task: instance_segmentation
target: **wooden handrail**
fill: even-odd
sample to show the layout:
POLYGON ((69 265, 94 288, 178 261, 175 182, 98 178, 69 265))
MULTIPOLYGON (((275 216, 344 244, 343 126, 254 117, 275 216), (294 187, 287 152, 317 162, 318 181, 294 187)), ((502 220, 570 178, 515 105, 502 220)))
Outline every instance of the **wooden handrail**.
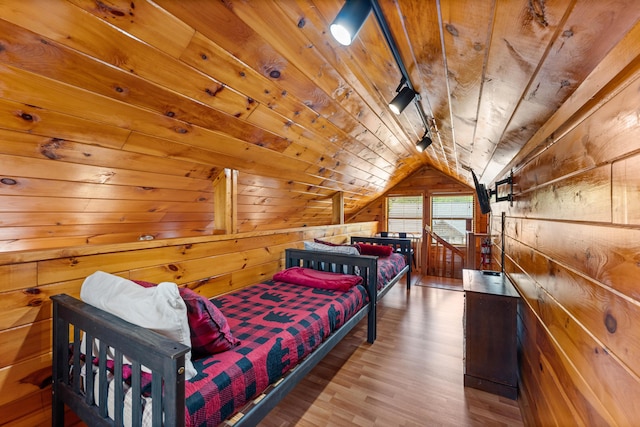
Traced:
POLYGON ((440 244, 461 256, 464 260, 465 256, 465 253, 461 250, 455 246, 452 245, 448 242, 439 236, 435 233, 429 230, 425 230, 427 234, 437 240, 440 244))
POLYGON ((462 278, 462 270, 465 266, 466 253, 460 249, 454 246, 432 231, 428 229, 424 231, 428 234, 427 245, 427 274, 447 277, 458 278, 462 278), (436 253, 432 260, 431 254, 432 248, 432 242, 435 240, 436 253), (456 255, 460 258, 459 264, 456 264, 456 255), (440 245, 443 249, 440 256, 440 245), (451 255, 447 258, 447 250, 451 255), (431 263, 435 260, 435 265, 431 263), (448 263, 449 268, 446 267, 448 263))

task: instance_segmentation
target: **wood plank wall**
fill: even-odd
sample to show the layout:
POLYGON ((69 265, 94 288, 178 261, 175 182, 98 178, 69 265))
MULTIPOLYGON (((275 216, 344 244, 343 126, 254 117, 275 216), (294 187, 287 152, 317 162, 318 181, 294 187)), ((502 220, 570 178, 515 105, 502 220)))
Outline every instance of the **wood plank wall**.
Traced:
MULTIPOLYGON (((315 226, 332 223, 332 197, 335 192, 321 187, 307 185, 279 178, 267 177, 245 173, 240 173, 238 187, 238 205, 239 231, 244 232, 302 226, 315 226)), ((345 202, 345 209, 352 209, 347 196, 345 202)))
MULTIPOLYGON (((288 92, 271 85, 264 77, 256 79, 267 84, 264 88, 253 80, 237 77, 253 72, 237 60, 219 53, 226 61, 211 53, 212 69, 206 69, 229 84, 232 74, 248 90, 246 96, 215 84, 215 80, 198 71, 186 57, 202 58, 199 48, 215 49, 211 43, 178 19, 149 2, 119 2, 124 8, 135 7, 135 23, 116 10, 92 1, 32 2, 0 5, 1 64, 0 125, 0 198, 0 252, 63 246, 134 241, 144 234, 160 238, 183 237, 212 234, 214 209, 211 182, 225 167, 252 171, 262 177, 282 175, 273 165, 294 171, 295 185, 285 180, 279 192, 263 178, 246 191, 252 176, 242 177, 245 191, 273 195, 281 204, 256 220, 255 211, 266 205, 262 199, 244 209, 238 219, 243 231, 291 227, 323 223, 310 212, 308 219, 295 204, 282 202, 301 193, 291 191, 291 186, 304 186, 308 198, 315 194, 321 207, 341 186, 325 180, 333 171, 317 172, 328 165, 314 166, 314 156, 323 157, 319 152, 292 143, 300 129, 262 105, 272 98, 264 94, 288 92), (246 117, 256 109, 255 124, 249 124, 246 117), (298 171, 313 169, 314 177, 298 171), (126 30, 136 33, 137 38, 127 37, 126 30), (255 159, 268 159, 266 167, 255 159), (124 28, 114 27, 114 19, 124 28), (292 153, 281 155, 289 147, 292 153)), ((364 188, 377 189, 366 161, 357 171, 364 188)), ((281 101, 302 115, 315 122, 318 115, 281 101)), ((339 171, 354 169, 345 158, 339 171)), ((359 186, 352 186, 351 192, 363 192, 359 186)), ((305 136, 306 145, 317 137, 305 136)), ((390 173, 379 171, 386 178, 390 173)))
MULTIPOLYGON (((189 161, 171 160, 140 153, 124 153, 118 150, 71 140, 0 129, 0 164, 3 174, 0 180, 0 192, 3 202, 0 206, 0 252, 6 252, 80 245, 133 242, 146 234, 158 239, 215 234, 214 223, 215 204, 212 182, 223 169, 189 161)), ((239 232, 245 232, 331 224, 333 189, 248 173, 239 173, 237 216, 239 232)), ((353 209, 348 194, 345 198, 345 209, 353 209)))
POLYGON ((493 203, 492 226, 495 244, 505 248, 505 269, 523 297, 519 315, 520 377, 521 408, 526 422, 531 425, 637 425, 640 415, 640 301, 640 205, 638 196, 640 187, 640 44, 640 23, 633 31, 609 54, 576 92, 538 132, 518 158, 519 166, 514 171, 516 193, 513 208, 507 202, 493 203), (497 235, 502 225, 502 212, 505 216, 505 242, 497 235))
MULTIPOLYGON (((3 202, 0 206, 0 252, 56 247, 134 241, 145 235, 161 238, 183 237, 212 234, 214 206, 212 194, 212 180, 221 170, 193 162, 166 159, 138 153, 126 153, 120 150, 85 143, 81 137, 71 140, 0 129, 0 167, 2 171, 0 182, 0 192, 3 202)), ((0 109, 13 110, 26 121, 40 121, 42 112, 26 111, 19 105, 0 99, 0 109)), ((99 132, 94 128, 86 128, 88 139, 90 133, 99 132)))
MULTIPOLYGON (((6 252, 80 245, 133 242, 146 235, 158 239, 216 234, 214 223, 215 203, 213 189, 214 179, 222 172, 222 168, 206 166, 200 163, 165 158, 139 153, 126 153, 120 150, 84 143, 82 138, 70 140, 0 129, 0 165, 3 173, 0 180, 0 252, 6 252)), ((238 177, 237 232, 244 232, 331 224, 333 189, 255 174, 239 172, 238 177)), ((354 209, 348 193, 345 199, 345 210, 354 209)), ((23 112, 33 118, 36 114, 23 112)))
POLYGON ((274 273, 282 268, 285 248, 302 247, 304 239, 323 238, 339 243, 347 241, 351 235, 370 236, 378 230, 376 222, 332 226, 293 228, 285 230, 138 242, 134 243, 87 246, 0 254, 0 355, 0 425, 50 425, 51 329, 51 295, 66 293, 79 298, 80 287, 85 277, 98 269, 129 278, 155 282, 172 281, 209 297, 270 278, 274 273))
MULTIPOLYGON (((8 199, 0 207, 0 251, 68 245, 132 241, 144 233, 160 238, 211 234, 213 213, 210 182, 225 168, 239 170, 242 191, 238 226, 245 231, 323 224, 318 208, 327 206, 326 219, 331 218, 330 198, 339 191, 345 192, 346 209, 363 206, 376 194, 406 176, 420 161, 406 135, 395 136, 398 125, 389 114, 379 123, 372 100, 360 100, 360 93, 350 90, 339 73, 327 72, 334 60, 347 77, 350 73, 316 29, 327 26, 316 7, 274 2, 233 3, 202 2, 196 7, 185 2, 122 1, 96 2, 92 0, 0 2, 0 167, 0 196, 8 199), (275 21, 288 30, 280 35, 263 29, 272 28, 275 21), (269 200, 249 197, 256 194, 269 196, 269 200), (307 33, 316 48, 308 49, 307 33), (54 213, 53 208, 65 214, 64 220, 54 213)), ((383 43, 377 43, 385 56, 392 56, 383 43)), ((336 5, 324 3, 329 17, 336 5)))

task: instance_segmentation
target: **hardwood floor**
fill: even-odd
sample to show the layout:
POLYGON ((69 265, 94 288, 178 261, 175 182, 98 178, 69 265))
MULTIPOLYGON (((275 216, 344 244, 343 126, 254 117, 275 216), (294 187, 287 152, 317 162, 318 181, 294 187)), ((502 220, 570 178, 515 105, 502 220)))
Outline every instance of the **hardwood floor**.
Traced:
POLYGON ((259 424, 263 427, 290 426, 502 426, 523 426, 517 402, 478 390, 463 387, 463 324, 464 294, 459 280, 418 277, 408 294, 403 281, 394 287, 379 304, 377 341, 372 345, 366 344, 366 322, 362 322, 334 348, 332 352, 259 424), (426 286, 430 284, 441 288, 426 286))

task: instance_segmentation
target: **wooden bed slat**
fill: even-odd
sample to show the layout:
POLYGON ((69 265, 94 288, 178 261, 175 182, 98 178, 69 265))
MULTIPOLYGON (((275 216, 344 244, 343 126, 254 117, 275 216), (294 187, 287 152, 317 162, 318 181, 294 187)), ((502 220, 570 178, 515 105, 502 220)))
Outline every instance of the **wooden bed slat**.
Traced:
POLYGON ((124 402, 123 371, 122 373, 123 363, 123 355, 121 351, 115 348, 115 356, 114 377, 113 381, 115 394, 114 401, 114 420, 116 425, 121 425, 123 422, 124 402))
POLYGON ((135 361, 132 364, 131 394, 132 398, 132 417, 133 427, 140 427, 142 423, 142 399, 136 399, 132 397, 141 395, 141 366, 139 362, 135 361))

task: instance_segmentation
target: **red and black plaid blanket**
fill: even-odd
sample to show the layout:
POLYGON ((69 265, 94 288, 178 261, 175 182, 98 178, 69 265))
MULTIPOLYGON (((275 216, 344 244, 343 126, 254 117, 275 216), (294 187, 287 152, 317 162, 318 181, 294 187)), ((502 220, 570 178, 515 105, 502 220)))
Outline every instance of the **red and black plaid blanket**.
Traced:
POLYGON ((405 267, 406 263, 405 257, 401 254, 397 253, 393 253, 387 257, 378 257, 378 284, 377 286, 379 290, 385 286, 392 279, 405 267))
POLYGON ((221 310, 227 318, 234 336, 242 342, 234 349, 193 361, 199 375, 186 382, 186 426, 216 425, 229 417, 258 395, 269 385, 294 366, 320 344, 323 340, 367 303, 366 289, 359 285, 347 292, 319 289, 272 281, 267 281, 212 300, 221 310))

